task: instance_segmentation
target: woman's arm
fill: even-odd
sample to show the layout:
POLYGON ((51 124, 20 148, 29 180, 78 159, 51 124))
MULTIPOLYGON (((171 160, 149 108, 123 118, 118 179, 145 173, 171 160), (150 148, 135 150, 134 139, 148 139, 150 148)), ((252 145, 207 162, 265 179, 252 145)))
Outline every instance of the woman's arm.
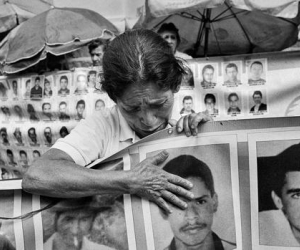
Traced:
POLYGON ((135 194, 148 199, 154 202, 169 213, 170 211, 167 201, 171 202, 178 207, 185 208, 186 204, 179 196, 185 199, 192 199, 193 194, 187 190, 192 188, 192 184, 188 181, 178 176, 175 176, 164 171, 158 166, 167 159, 168 153, 164 151, 152 157, 148 158, 137 165, 132 170, 126 171, 115 171, 97 170, 85 168, 74 163, 71 157, 63 151, 54 148, 49 150, 32 164, 24 175, 22 183, 23 189, 28 192, 41 195, 63 198, 76 198, 93 195, 110 193, 115 194, 122 194, 126 193, 135 194))

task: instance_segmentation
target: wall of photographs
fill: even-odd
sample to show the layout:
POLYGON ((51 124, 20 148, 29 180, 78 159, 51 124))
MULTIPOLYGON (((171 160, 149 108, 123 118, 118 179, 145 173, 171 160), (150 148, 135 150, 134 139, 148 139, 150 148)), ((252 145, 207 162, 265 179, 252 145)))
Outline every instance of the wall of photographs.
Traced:
MULTIPOLYGON (((47 151, 58 139, 66 136, 79 121, 87 116, 104 109, 112 107, 114 103, 101 89, 101 69, 77 68, 73 71, 62 71, 50 72, 44 75, 18 75, 0 78, 0 162, 2 179, 21 177, 23 173, 35 158, 47 151)), ((300 115, 300 90, 299 86, 300 72, 299 52, 284 52, 241 56, 220 57, 190 60, 185 66, 188 73, 183 79, 180 90, 176 93, 172 117, 178 120, 183 116, 195 112, 202 112, 213 117, 214 121, 245 119, 258 119, 272 117, 295 116, 300 115)))
POLYGON ((1 136, 0 141, 0 162, 2 175, 2 179, 21 177, 22 173, 26 170, 33 160, 45 152, 60 138, 65 137, 80 120, 93 113, 113 106, 113 102, 108 97, 101 89, 101 73, 87 68, 78 68, 73 71, 63 71, 53 72, 43 75, 27 75, 8 77, 0 77, 0 132, 1 136))

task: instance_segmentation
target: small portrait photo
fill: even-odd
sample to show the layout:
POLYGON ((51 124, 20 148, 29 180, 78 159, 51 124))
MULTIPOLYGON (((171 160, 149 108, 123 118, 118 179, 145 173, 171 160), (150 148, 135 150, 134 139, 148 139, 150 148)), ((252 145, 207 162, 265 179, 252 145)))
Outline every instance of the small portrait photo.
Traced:
POLYGON ((19 155, 19 165, 20 165, 22 169, 21 171, 22 173, 26 171, 28 168, 30 163, 29 156, 26 150, 24 149, 18 151, 19 155))
POLYGON ((46 98, 51 98, 53 95, 54 82, 54 78, 53 75, 47 75, 49 76, 45 76, 44 85, 44 90, 43 97, 46 98))
POLYGON ((106 105, 104 99, 98 98, 94 100, 94 110, 97 111, 101 111, 105 110, 106 105))
POLYGON ((11 111, 8 106, 4 105, 1 105, 0 108, 1 113, 0 115, 2 123, 9 123, 12 117, 11 112, 11 111))
POLYGON ((53 108, 54 103, 53 102, 45 101, 47 102, 43 102, 42 107, 42 111, 41 118, 42 120, 47 122, 51 122, 56 120, 55 113, 54 109, 53 111, 54 106, 53 108))
POLYGON ((86 114, 86 101, 83 99, 81 99, 77 101, 75 100, 76 103, 75 108, 76 112, 75 110, 75 120, 79 121, 80 120, 85 118, 86 114))
POLYGON ((40 142, 38 138, 37 128, 35 127, 29 127, 27 131, 29 145, 31 146, 38 147, 40 146, 40 142))
POLYGON ((246 61, 246 69, 248 78, 248 82, 249 86, 264 85, 265 85, 266 81, 267 63, 267 59, 254 59, 256 60, 252 60, 246 61))
POLYGON ((47 127, 44 127, 42 132, 43 134, 43 138, 44 144, 48 147, 52 146, 53 145, 55 141, 54 134, 52 131, 52 128, 49 126, 45 126, 47 127))
POLYGON ((194 96, 190 95, 183 95, 185 96, 181 96, 180 101, 181 99, 181 107, 182 107, 179 113, 180 113, 180 116, 185 116, 190 114, 195 113, 194 108, 194 96))
POLYGON ((207 93, 204 95, 203 102, 203 106, 205 107, 205 111, 204 109, 203 113, 209 116, 215 117, 215 116, 219 115, 219 112, 217 100, 218 95, 215 93, 207 93))
POLYGON ((65 137, 70 133, 70 129, 68 127, 64 126, 63 126, 59 128, 59 134, 60 138, 64 138, 65 137))
MULTIPOLYGON (((10 167, 9 166, 5 166, 1 164, 0 165, 0 174, 1 172, 0 180, 5 180, 14 179, 15 177, 10 167)), ((0 228, 0 235, 4 233, 1 230, 1 226, 0 228)), ((0 161, 1 163, 1 158, 0 161)), ((16 248, 11 248, 14 249, 16 248)), ((0 240, 1 243, 1 239, 0 240)), ((0 237, 1 238, 1 235, 0 237)), ((4 241, 5 243, 5 240, 4 241)))
POLYGON ((94 93, 101 94, 103 93, 102 87, 102 83, 104 80, 104 75, 102 71, 97 73, 96 84, 95 88, 94 93))
POLYGON ((1 144, 4 146, 9 146, 10 144, 10 140, 8 134, 8 129, 5 127, 1 127, 0 130, 1 140, 1 144))
POLYGON ((278 131, 263 133, 251 134, 249 146, 249 157, 255 159, 250 164, 251 217, 251 222, 253 242, 253 249, 263 249, 268 250, 279 249, 281 250, 300 249, 299 231, 300 227, 300 165, 300 135, 299 131, 278 131))
POLYGON ((95 70, 91 70, 88 72, 87 79, 87 86, 89 93, 91 93, 95 91, 97 83, 97 71, 95 70))
POLYGON ((4 153, 3 151, 5 150, 0 150, 0 167, 4 167, 6 165, 4 153))
POLYGON ((253 114, 254 115, 260 115, 266 113, 268 110, 267 104, 267 100, 266 91, 261 89, 260 90, 256 90, 248 92, 250 93, 249 98, 250 102, 249 103, 249 107, 251 107, 249 112, 253 114))
POLYGON ((31 77, 23 77, 21 80, 22 83, 21 88, 22 97, 25 101, 26 100, 30 99, 31 87, 31 77))
MULTIPOLYGON (((20 240, 24 238, 23 233, 21 229, 21 223, 17 223, 12 219, 0 219, 0 245, 2 250, 16 250, 18 245, 20 249, 24 249, 24 240, 20 240)), ((5 218, 12 218, 16 215, 14 213, 19 210, 21 213, 21 203, 20 199, 23 197, 15 197, 15 195, 20 195, 14 190, 0 190, 0 217, 5 218), (18 207, 18 203, 20 204, 18 207)), ((12 171, 9 170, 9 168, 2 168, 1 171, 2 180, 10 179, 14 178, 12 171)))
POLYGON ((17 152, 10 148, 5 150, 6 154, 7 163, 8 165, 13 167, 17 167, 18 157, 17 152))
MULTIPOLYGON (((39 116, 38 115, 38 109, 35 103, 27 103, 27 107, 26 107, 28 115, 30 122, 39 122, 40 120, 39 116)), ((40 105, 39 103, 38 105, 40 105)))
POLYGON ((33 161, 40 157, 41 157, 42 154, 40 150, 34 149, 36 150, 32 150, 32 157, 33 161))
POLYGON ((18 123, 22 123, 26 121, 25 114, 26 113, 24 109, 23 104, 20 102, 18 102, 18 104, 13 105, 12 109, 13 111, 13 117, 14 121, 18 123))
POLYGON ((13 137, 13 141, 16 146, 24 146, 25 142, 24 131, 22 127, 13 127, 12 131, 13 137))
POLYGON ((58 117, 59 121, 61 121, 66 122, 70 120, 69 110, 69 106, 67 101, 60 101, 58 104, 58 117))
POLYGON ((184 62, 183 65, 184 71, 185 69, 186 74, 184 74, 184 75, 181 82, 180 88, 183 89, 194 89, 195 86, 193 73, 191 69, 188 64, 184 62))
POLYGON ((18 100, 19 98, 20 81, 20 79, 18 78, 12 78, 14 79, 8 78, 10 79, 7 79, 10 91, 10 96, 12 100, 18 100))
POLYGON ((146 240, 157 250, 180 249, 241 249, 240 210, 235 206, 239 206, 238 195, 238 176, 232 173, 238 168, 238 164, 233 160, 237 157, 237 153, 229 146, 235 144, 234 139, 230 142, 220 138, 208 138, 203 140, 204 145, 197 145, 198 143, 187 142, 185 138, 182 140, 146 145, 140 149, 140 154, 141 160, 150 157, 154 157, 163 150, 168 150, 168 157, 164 162, 160 163, 160 167, 168 173, 186 179, 192 183, 193 187, 190 191, 194 194, 194 198, 186 201, 187 205, 186 209, 181 209, 169 202, 169 207, 172 211, 172 213, 165 212, 152 202, 143 204, 144 217, 146 229, 149 233, 146 240), (221 139, 223 144, 214 144, 221 139))
POLYGON ((79 95, 84 95, 88 93, 87 84, 87 73, 83 71, 77 71, 79 72, 74 72, 75 88, 74 94, 79 95))
POLYGON ((241 108, 242 103, 241 96, 240 92, 231 92, 229 93, 225 93, 225 106, 227 110, 227 114, 233 116, 235 116, 241 114, 242 106, 241 108))
POLYGON ((71 80, 71 75, 66 73, 64 74, 57 74, 56 77, 56 85, 58 90, 57 93, 58 96, 66 96, 70 94, 71 80))
POLYGON ((224 81, 223 86, 230 87, 237 87, 241 85, 241 77, 242 65, 242 61, 233 61, 231 62, 224 62, 222 63, 223 73, 223 77, 224 81))
POLYGON ((218 67, 218 63, 212 63, 208 64, 198 65, 200 66, 199 70, 200 70, 201 79, 200 84, 203 89, 212 89, 216 87, 217 83, 218 67))
POLYGON ((0 100, 2 101, 6 101, 8 99, 9 93, 9 88, 7 82, 6 77, 0 77, 0 100))
POLYGON ((40 76, 35 76, 31 77, 31 86, 30 95, 30 99, 42 99, 43 95, 44 79, 45 77, 42 75, 38 75, 40 76))

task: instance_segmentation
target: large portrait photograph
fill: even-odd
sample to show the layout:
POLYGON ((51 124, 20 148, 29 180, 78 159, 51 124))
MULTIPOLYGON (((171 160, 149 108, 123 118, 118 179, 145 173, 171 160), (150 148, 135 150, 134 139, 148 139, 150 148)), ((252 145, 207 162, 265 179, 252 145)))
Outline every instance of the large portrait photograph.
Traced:
POLYGON ((288 132, 279 132, 254 134, 251 139, 249 147, 252 155, 250 155, 250 169, 251 209, 252 227, 253 243, 253 249, 280 249, 284 250, 289 249, 298 249, 300 246, 300 168, 300 132, 290 131, 288 132))
POLYGON ((199 137, 191 138, 181 137, 164 140, 162 143, 145 144, 139 148, 140 156, 140 160, 150 157, 155 155, 163 150, 167 150, 169 154, 167 159, 159 166, 164 170, 172 174, 177 175, 190 181, 194 185, 191 190, 194 195, 193 199, 187 201, 187 208, 182 210, 169 203, 172 213, 168 214, 161 210, 153 203, 143 200, 143 210, 147 244, 147 249, 165 250, 176 249, 185 249, 192 246, 196 249, 241 249, 241 223, 240 218, 237 156, 236 139, 234 136, 217 137, 204 138, 199 137))
MULTIPOLYGON (((75 199, 63 199, 54 206, 42 212, 43 238, 43 246, 44 250, 57 250, 55 249, 66 250, 72 249, 81 250, 121 250, 136 249, 129 246, 132 241, 128 235, 134 235, 133 222, 127 220, 133 216, 124 215, 128 213, 128 201, 125 195, 101 194, 93 196, 75 199)), ((110 160, 101 166, 112 171, 122 171, 124 167, 124 162, 123 158, 110 160)))

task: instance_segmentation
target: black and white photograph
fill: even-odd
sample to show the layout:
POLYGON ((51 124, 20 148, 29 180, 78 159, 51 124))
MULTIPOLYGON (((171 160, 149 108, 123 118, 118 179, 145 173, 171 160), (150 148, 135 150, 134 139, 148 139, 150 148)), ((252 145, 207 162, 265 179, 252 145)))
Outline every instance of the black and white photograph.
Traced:
POLYGON ((51 98, 55 92, 54 87, 54 76, 52 74, 45 76, 44 85, 44 87, 43 98, 48 99, 46 98, 51 98))
POLYGON ((53 101, 46 101, 42 103, 42 109, 41 116, 41 120, 47 122, 52 122, 56 120, 55 104, 57 104, 53 101))
POLYGON ((31 76, 25 76, 21 78, 21 95, 22 99, 27 100, 31 99, 30 98, 31 88, 31 83, 32 79, 31 76))
POLYGON ((147 240, 147 248, 159 250, 172 249, 185 249, 192 246, 195 249, 218 249, 218 247, 224 247, 220 249, 241 249, 241 226, 239 204, 239 196, 237 164, 236 138, 228 136, 219 136, 218 138, 214 137, 208 138, 195 138, 191 140, 181 137, 162 140, 164 142, 146 143, 139 148, 140 156, 141 160, 155 155, 163 150, 167 150, 169 157, 159 165, 164 170, 172 174, 177 175, 190 181, 193 185, 192 191, 194 198, 187 202, 187 208, 183 210, 170 204, 171 213, 169 214, 160 209, 153 203, 144 200, 143 207, 144 220, 147 240))
POLYGON ((228 92, 230 93, 225 93, 225 106, 226 114, 232 116, 236 116, 241 114, 242 112, 242 96, 240 92, 228 92))
POLYGON ((3 101, 4 101, 8 100, 9 94, 9 87, 7 82, 7 78, 4 76, 0 76, 0 100, 3 101))
POLYGON ((60 96, 66 96, 70 95, 70 91, 72 84, 72 75, 71 73, 63 72, 62 73, 58 73, 55 75, 56 83, 57 95, 60 96))
POLYGON ((268 112, 268 105, 267 98, 267 94, 265 89, 256 89, 254 90, 249 92, 249 112, 254 115, 260 115, 264 114, 268 112))
POLYGON ((20 89, 20 85, 21 79, 19 78, 8 78, 7 80, 9 87, 10 91, 9 92, 10 99, 15 101, 19 100, 20 89))
POLYGON ((207 115, 213 117, 215 117, 219 115, 220 114, 219 109, 219 101, 218 94, 213 92, 208 92, 202 95, 202 97, 203 101, 202 104, 205 108, 202 112, 207 115))
POLYGON ((195 113, 195 95, 193 94, 191 95, 180 95, 179 98, 179 106, 180 108, 179 113, 181 117, 184 116, 194 113, 195 113))
POLYGON ((87 71, 79 70, 73 73, 74 81, 74 94, 77 95, 85 95, 89 92, 88 89, 88 73, 87 71))
POLYGON ((251 86, 265 85, 266 84, 267 68, 267 59, 256 59, 254 60, 250 60, 246 61, 246 71, 248 78, 248 85, 251 86))
POLYGON ((6 101, 5 104, 0 106, 0 112, 1 122, 4 123, 10 123, 12 119, 12 113, 10 107, 10 106, 6 101))
POLYGON ((223 86, 230 87, 237 87, 242 85, 241 79, 242 71, 242 61, 231 61, 229 62, 223 62, 222 65, 223 71, 222 69, 223 75, 223 86))
POLYGON ((68 122, 71 118, 70 116, 69 103, 70 102, 66 101, 63 100, 61 98, 57 104, 58 110, 58 120, 62 122, 68 122))
MULTIPOLYGON (((131 225, 131 230, 133 230, 133 222, 128 222, 125 213, 125 203, 130 201, 124 199, 124 195, 117 195, 99 195, 75 199, 71 199, 63 200, 53 207, 42 212, 43 236, 44 250, 53 250, 57 249, 64 250, 74 249, 79 250, 90 250, 94 249, 113 250, 127 250, 136 248, 129 248, 129 242, 127 234, 128 223, 131 225)), ((114 171, 123 170, 123 159, 119 158, 105 163, 103 167, 114 171)))
POLYGON ((199 70, 200 80, 200 84, 203 89, 214 89, 217 85, 217 79, 219 70, 218 65, 218 63, 211 63, 207 64, 199 64, 199 70))
POLYGON ((270 250, 275 248, 285 250, 296 249, 300 247, 300 204, 299 200, 300 182, 300 169, 299 165, 300 157, 300 136, 298 132, 294 131, 279 131, 275 132, 254 134, 249 137, 250 160, 250 175, 251 205, 251 219, 253 239, 253 249, 259 249, 270 250))
POLYGON ((36 76, 32 76, 31 79, 30 99, 36 100, 42 99, 43 95, 44 85, 45 76, 43 75, 40 75, 36 76))

